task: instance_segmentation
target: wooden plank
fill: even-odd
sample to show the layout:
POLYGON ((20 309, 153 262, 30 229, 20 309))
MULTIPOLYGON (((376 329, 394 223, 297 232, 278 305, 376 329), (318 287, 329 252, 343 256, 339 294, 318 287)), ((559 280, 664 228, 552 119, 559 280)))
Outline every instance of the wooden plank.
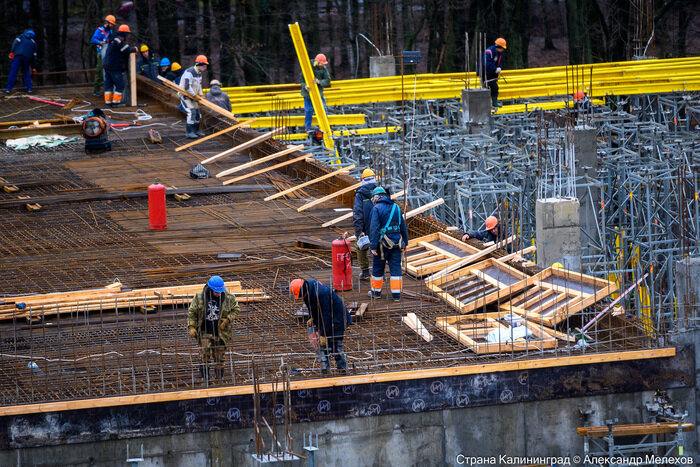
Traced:
POLYGON ((359 182, 358 183, 342 189, 318 199, 317 199, 298 208, 297 211, 300 212, 306 210, 310 208, 326 202, 348 192, 353 191, 360 187, 363 183, 359 182))
POLYGON ((227 185, 250 178, 251 177, 259 175, 303 160, 312 160, 312 154, 306 154, 277 164, 248 174, 224 181, 222 185, 227 185))
POLYGON ((521 256, 529 253, 536 250, 536 247, 537 246, 533 245, 516 252, 514 252, 499 258, 499 262, 500 261, 504 263, 511 260, 516 258, 517 256, 521 256))
POLYGON ((137 107, 137 95, 136 72, 136 54, 132 52, 129 56, 129 70, 130 92, 130 107, 137 107))
POLYGON ((319 182, 327 179, 341 174, 345 174, 349 173, 349 170, 355 168, 354 163, 352 165, 339 169, 325 175, 316 178, 306 182, 300 184, 264 198, 264 201, 269 201, 286 195, 295 191, 319 182))
POLYGON ((431 282, 444 276, 491 253, 491 252, 508 244, 516 237, 511 235, 508 239, 493 245, 475 254, 465 258, 449 267, 445 270, 434 274, 426 279, 426 282, 430 281, 431 282))
POLYGON ((267 140, 278 134, 281 134, 286 129, 282 128, 277 128, 269 132, 265 133, 250 140, 240 144, 232 148, 215 155, 201 162, 204 165, 213 162, 231 154, 239 152, 254 146, 267 140))
POLYGON ((238 123, 238 119, 230 112, 209 101, 203 97, 190 94, 177 84, 160 76, 156 77, 167 87, 180 93, 195 101, 200 105, 216 113, 231 119, 236 123, 238 123))
POLYGON ((240 122, 234 125, 191 142, 175 148, 175 152, 179 152, 183 150, 187 149, 201 143, 222 135, 239 128, 248 128, 250 122, 257 120, 258 117, 254 117, 256 118, 249 119, 244 122, 240 122))
POLYGON ((429 333, 420 320, 414 313, 408 313, 406 316, 402 317, 402 322, 412 329, 417 334, 424 340, 427 342, 431 342, 433 340, 433 336, 429 333))
MULTIPOLYGON (((329 221, 322 224, 322 227, 328 227, 332 225, 336 224, 353 216, 353 212, 352 211, 350 212, 345 214, 339 217, 329 221)), ((396 199, 404 195, 406 191, 402 190, 401 191, 396 193, 396 194, 391 195, 391 200, 396 199)))
MULTIPOLYGON (((588 353, 584 355, 531 359, 494 363, 486 363, 449 367, 405 370, 364 375, 350 375, 335 377, 290 381, 290 390, 294 391, 298 390, 401 381, 501 372, 505 372, 582 365, 672 357, 676 355, 676 350, 673 346, 667 348, 601 353, 588 353)), ((65 411, 163 402, 254 394, 253 384, 192 390, 187 390, 76 400, 17 405, 0 407, 0 416, 11 416, 35 413, 47 413, 65 411)), ((272 383, 259 384, 259 393, 271 393, 280 389, 272 383)))
MULTIPOLYGON (((636 436, 670 433, 676 433, 679 427, 678 423, 672 422, 664 422, 662 423, 636 424, 622 425, 613 425, 612 431, 614 436, 636 436)), ((608 426, 591 426, 587 427, 577 427, 577 435, 584 436, 591 438, 599 438, 608 436, 609 430, 608 426)), ((695 425, 691 423, 681 423, 681 430, 684 432, 691 432, 695 431, 695 425)))
POLYGON ((253 160, 249 162, 228 169, 216 174, 216 178, 220 178, 227 175, 246 169, 288 154, 303 149, 304 145, 297 145, 295 146, 289 146, 283 150, 261 158, 253 160))
POLYGON ((404 215, 404 219, 407 220, 417 215, 444 203, 444 198, 440 198, 427 204, 412 210, 408 212, 404 215))

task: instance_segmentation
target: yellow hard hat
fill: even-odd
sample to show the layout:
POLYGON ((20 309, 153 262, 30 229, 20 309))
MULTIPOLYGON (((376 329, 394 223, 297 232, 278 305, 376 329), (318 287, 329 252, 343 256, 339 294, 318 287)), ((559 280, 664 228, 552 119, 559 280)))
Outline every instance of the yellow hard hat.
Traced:
POLYGON ((375 175, 375 173, 369 168, 367 168, 363 170, 362 175, 362 179, 369 177, 374 177, 375 175))
POLYGON ((562 263, 557 262, 553 264, 552 263, 552 268, 560 269, 564 269, 564 267, 562 263))
POLYGON ((171 70, 173 71, 177 71, 181 69, 182 68, 180 64, 177 62, 172 62, 171 66, 171 70))
POLYGON ((143 52, 148 51, 149 49, 147 45, 145 44, 144 44, 140 47, 140 51, 143 52))

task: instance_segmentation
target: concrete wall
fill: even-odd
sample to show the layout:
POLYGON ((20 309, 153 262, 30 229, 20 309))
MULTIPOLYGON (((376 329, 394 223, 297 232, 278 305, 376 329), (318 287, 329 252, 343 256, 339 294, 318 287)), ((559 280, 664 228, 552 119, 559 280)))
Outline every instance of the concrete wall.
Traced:
POLYGON ((562 264, 566 270, 581 271, 581 250, 579 212, 579 199, 547 198, 549 199, 538 199, 536 203, 536 255, 538 267, 546 268, 557 262, 562 264))
MULTIPOLYGON (((602 425, 607 418, 618 418, 621 423, 638 423, 647 420, 643 403, 651 398, 654 391, 447 410, 414 414, 362 417, 324 422, 294 424, 295 452, 306 455, 301 447, 302 433, 314 432, 319 435, 319 450, 316 454, 317 465, 374 465, 389 466, 428 465, 457 465, 457 455, 474 456, 506 455, 517 456, 571 456, 583 453, 582 439, 576 435, 576 427, 583 425, 583 419, 578 410, 579 405, 590 405, 594 410, 590 424, 602 425)), ((138 453, 143 443, 145 460, 139 466, 214 466, 251 465, 251 455, 254 451, 253 432, 249 429, 240 429, 115 441, 4 451, 0 452, 0 466, 41 466, 125 466, 127 441, 131 454, 138 453)), ((668 394, 682 408, 691 412, 690 421, 695 423, 697 387, 672 390, 668 394)), ((697 432, 685 434, 686 454, 699 459, 697 432)), ((271 442, 266 431, 265 444, 271 442)))
POLYGON ((382 56, 371 56, 369 60, 370 78, 387 77, 396 76, 396 61, 394 55, 386 55, 382 56))

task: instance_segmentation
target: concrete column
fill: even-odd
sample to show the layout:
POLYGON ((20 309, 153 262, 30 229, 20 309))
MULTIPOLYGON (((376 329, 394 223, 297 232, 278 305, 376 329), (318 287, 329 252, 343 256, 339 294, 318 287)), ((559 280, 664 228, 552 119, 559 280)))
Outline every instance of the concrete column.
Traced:
POLYGON ((491 106, 490 91, 487 89, 476 88, 474 89, 462 89, 462 119, 465 126, 470 129, 470 133, 479 133, 486 129, 490 130, 491 116, 491 106))
MULTIPOLYGON (((577 126, 574 131, 574 143, 576 162, 576 176, 578 177, 587 174, 595 179, 598 166, 597 149, 596 128, 588 126, 577 126)), ((599 238, 598 231, 596 225, 596 213, 600 205, 600 190, 596 187, 595 189, 591 189, 592 199, 589 197, 587 188, 577 188, 577 197, 580 203, 580 210, 579 210, 581 233, 580 232, 582 246, 586 246, 590 240, 589 237, 594 239, 599 238)))
POLYGON ((556 262, 562 263, 567 270, 581 271, 581 250, 579 212, 579 199, 557 198, 549 198, 547 199, 538 199, 536 203, 536 254, 538 266, 545 268, 556 262))
POLYGON ((383 56, 371 56, 369 61, 370 71, 370 78, 396 76, 396 66, 395 57, 392 55, 385 55, 383 56))
POLYGON ((700 257, 694 257, 692 258, 684 258, 676 262, 675 267, 675 277, 677 308, 677 315, 678 317, 677 326, 679 330, 683 331, 689 328, 700 326, 700 279, 700 257))

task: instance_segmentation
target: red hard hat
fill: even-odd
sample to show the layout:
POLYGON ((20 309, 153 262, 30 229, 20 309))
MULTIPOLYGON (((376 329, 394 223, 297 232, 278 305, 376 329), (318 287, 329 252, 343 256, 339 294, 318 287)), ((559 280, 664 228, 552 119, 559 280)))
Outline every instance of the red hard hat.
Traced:
POLYGON ((583 99, 585 95, 583 91, 576 91, 574 94, 574 99, 578 101, 579 100, 583 99))
POLYGON ((207 57, 204 55, 198 55, 195 60, 195 64, 204 64, 209 65, 209 63, 207 57))
POLYGON ((123 32, 130 33, 130 29, 128 25, 124 24, 123 24, 119 26, 118 31, 119 32, 123 32))
POLYGON ((294 279, 290 284, 290 291, 295 299, 298 299, 300 297, 301 291, 304 281, 303 279, 294 279))
POLYGON ((498 219, 494 216, 488 216, 485 222, 485 226, 486 230, 490 230, 494 228, 498 225, 498 219))
POLYGON ((328 63, 327 58, 324 54, 320 53, 315 57, 315 60, 323 65, 327 65, 328 63))
POLYGON ((116 20, 115 16, 111 15, 107 15, 105 18, 105 22, 107 22, 111 24, 111 25, 115 25, 116 24, 116 20))

